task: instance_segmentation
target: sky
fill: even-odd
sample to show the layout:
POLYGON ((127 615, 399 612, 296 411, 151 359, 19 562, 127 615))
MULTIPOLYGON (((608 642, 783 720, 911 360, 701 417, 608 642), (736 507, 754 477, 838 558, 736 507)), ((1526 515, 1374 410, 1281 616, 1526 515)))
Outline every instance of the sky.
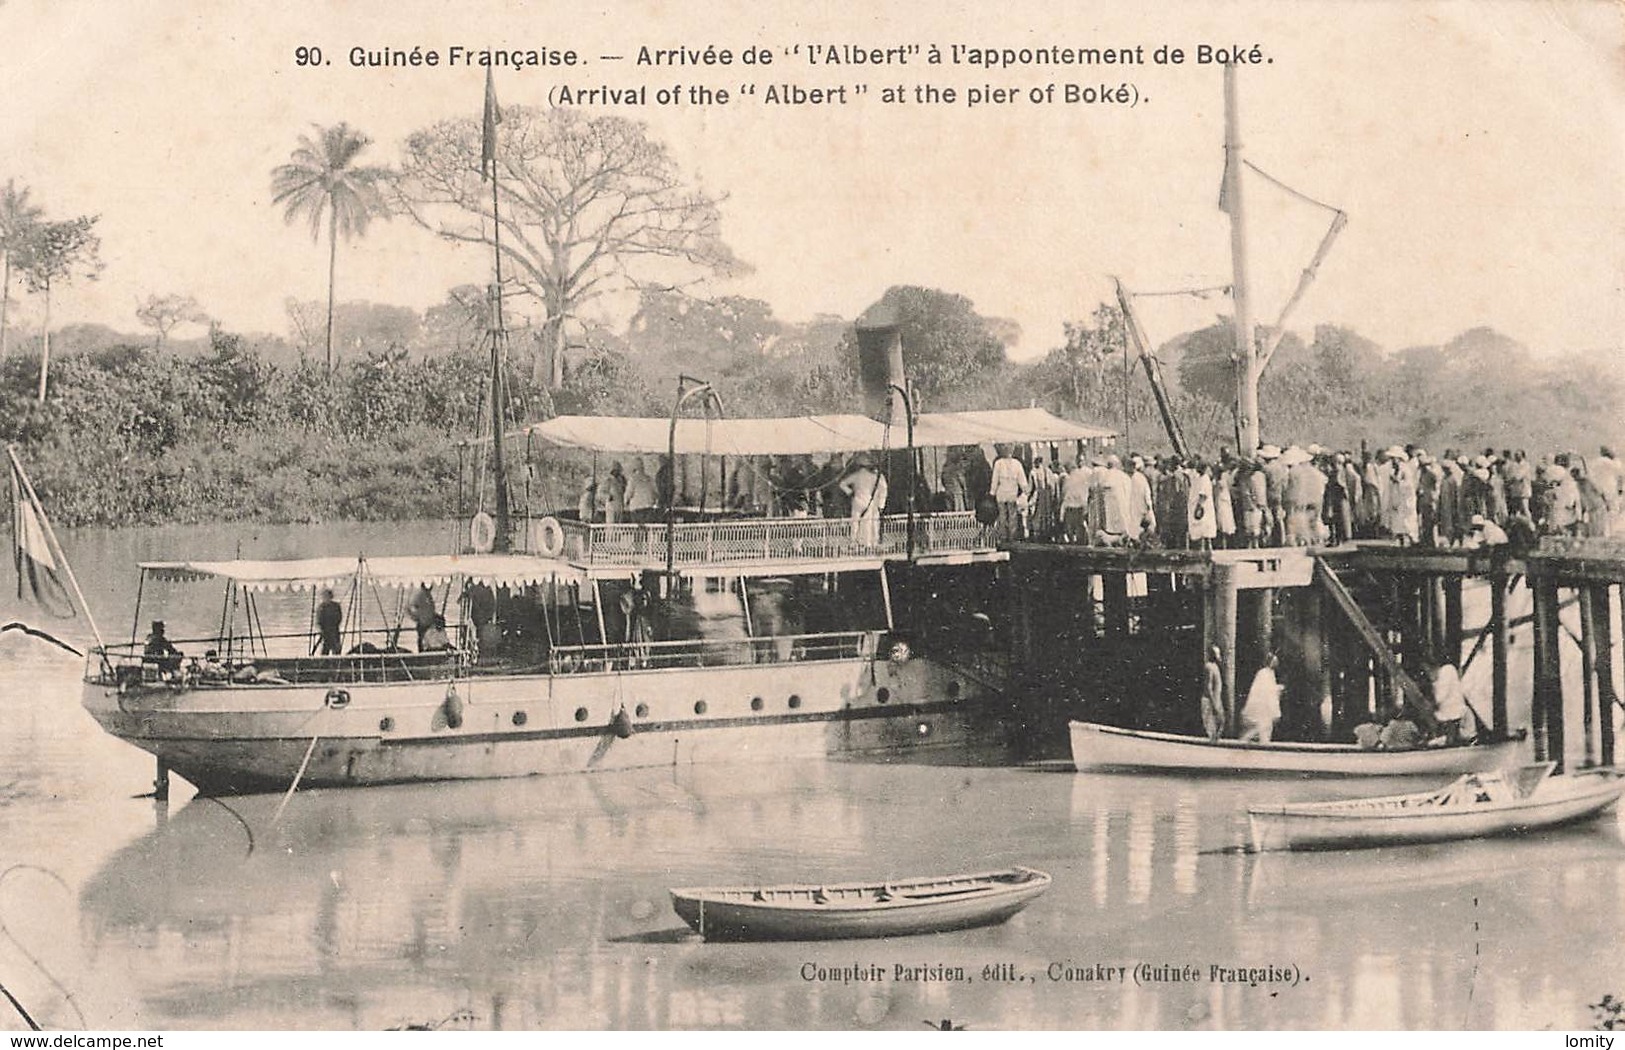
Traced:
MULTIPOLYGON (((1582 349, 1625 367, 1625 11, 1605 2, 1178 2, 1143 11, 1138 3, 919 4, 891 2, 713 3, 280 3, 0 0, 0 38, 19 42, 0 69, 0 180, 16 177, 55 218, 98 213, 105 271, 56 295, 53 323, 94 322, 136 331, 135 306, 149 294, 190 294, 231 330, 287 333, 284 300, 326 297, 326 250, 270 203, 270 174, 312 125, 348 121, 374 138, 364 159, 391 165, 408 133, 446 117, 478 117, 484 88, 481 68, 352 68, 350 48, 575 48, 587 65, 498 71, 501 103, 545 106, 554 87, 707 85, 736 91, 729 105, 615 107, 667 145, 684 172, 724 201, 723 237, 754 270, 709 290, 764 299, 788 322, 827 312, 853 318, 892 284, 921 284, 967 295, 983 314, 1016 320, 1024 333, 1012 355, 1032 358, 1061 343, 1063 320, 1084 318, 1111 293, 1111 274, 1144 292, 1229 283, 1229 221, 1217 208, 1224 124, 1220 66, 1195 62, 1197 44, 1259 46, 1266 60, 1238 73, 1244 156, 1302 193, 1347 211, 1349 223, 1289 326, 1346 323, 1391 349, 1443 342, 1466 328, 1488 324, 1547 356, 1582 349), (928 46, 1143 48, 1143 66, 990 67, 925 62, 928 46), (642 68, 597 56, 706 45, 770 48, 773 66, 642 68), (813 43, 920 47, 904 65, 815 66, 785 49, 813 43), (1134 106, 1029 101, 1034 88, 1130 83, 1139 100, 1134 106), (770 84, 850 87, 846 105, 775 107, 760 100, 770 84), (923 84, 957 89, 955 104, 920 104, 912 95, 923 84), (1014 88, 1012 101, 967 106, 971 88, 1014 88), (295 48, 319 46, 330 66, 298 67, 295 48), (1182 65, 1152 63, 1162 44, 1186 51, 1182 65), (909 102, 881 102, 884 87, 904 87, 909 102)), ((451 286, 487 281, 488 256, 444 244, 400 218, 339 249, 338 297, 426 307, 451 286)), ((1328 215, 1249 175, 1246 192, 1254 316, 1273 322, 1324 231, 1328 215)), ((1225 300, 1142 299, 1145 327, 1159 341, 1229 311, 1225 300)), ((37 323, 39 304, 24 297, 23 317, 37 323)))

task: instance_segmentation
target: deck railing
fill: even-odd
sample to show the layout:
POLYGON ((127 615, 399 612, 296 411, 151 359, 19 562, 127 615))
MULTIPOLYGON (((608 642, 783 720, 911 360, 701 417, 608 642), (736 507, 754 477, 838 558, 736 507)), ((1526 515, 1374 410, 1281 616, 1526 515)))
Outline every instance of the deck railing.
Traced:
MULTIPOLYGON (((903 556, 909 551, 907 515, 883 516, 877 545, 861 544, 849 518, 759 518, 679 523, 672 528, 674 563, 679 565, 743 563, 770 560, 810 560, 873 556, 903 556)), ((668 526, 658 523, 589 524, 577 521, 560 522, 565 536, 564 557, 585 564, 638 566, 663 564, 667 556, 668 526)), ((915 515, 913 551, 917 554, 959 553, 993 549, 991 539, 970 511, 915 515)))
POLYGON ((844 632, 761 638, 709 639, 554 647, 549 654, 549 672, 556 674, 583 673, 622 670, 648 670, 867 658, 878 652, 879 636, 873 632, 844 632))

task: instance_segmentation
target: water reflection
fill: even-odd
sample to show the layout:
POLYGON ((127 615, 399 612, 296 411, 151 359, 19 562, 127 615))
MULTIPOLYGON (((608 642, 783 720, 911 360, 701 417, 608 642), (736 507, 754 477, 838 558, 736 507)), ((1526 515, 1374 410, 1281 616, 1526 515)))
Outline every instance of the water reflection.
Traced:
POLYGON ((1616 933, 1625 851, 1615 819, 1534 839, 1335 854, 1242 855, 1242 800, 1306 795, 1303 784, 1252 785, 1044 773, 1015 769, 806 764, 743 775, 720 768, 300 794, 275 826, 275 797, 195 801, 108 859, 81 891, 85 951, 96 970, 127 969, 155 1025, 380 1027, 467 1008, 482 1028, 914 1027, 943 1017, 984 1027, 1442 1027, 1581 1023, 1592 987, 1623 971, 1616 937, 1591 939, 1600 924, 1616 933), (668 885, 927 873, 1014 862, 1033 864, 1055 875, 1053 890, 1006 926, 931 937, 832 944, 710 945, 685 936, 666 899, 668 885), (802 980, 802 965, 962 965, 972 981, 846 983, 802 980), (1158 984, 1048 979, 1052 964, 1077 973, 1140 963, 1199 967, 1201 980, 1158 984), (1211 982, 1211 965, 1298 968, 1299 985, 1211 982), (1008 961, 1035 980, 1006 984, 979 980, 983 965, 1008 961))

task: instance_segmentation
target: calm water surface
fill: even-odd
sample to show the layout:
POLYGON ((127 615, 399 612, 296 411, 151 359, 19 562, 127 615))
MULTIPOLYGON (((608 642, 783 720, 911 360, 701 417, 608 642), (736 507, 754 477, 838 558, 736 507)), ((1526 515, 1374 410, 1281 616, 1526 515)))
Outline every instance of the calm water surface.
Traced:
MULTIPOLYGON (((136 797, 151 783, 151 758, 103 734, 78 705, 78 661, 11 633, 0 644, 0 980, 45 1027, 373 1029, 443 1022, 475 1028, 903 1028, 948 1020, 975 1028, 1585 1028, 1592 1022, 1586 1004, 1625 990, 1625 833, 1617 816, 1528 839, 1325 854, 1243 855, 1246 802, 1410 790, 1416 783, 1254 783, 1096 775, 997 765, 1000 755, 951 755, 941 764, 843 762, 665 769, 510 781, 298 793, 277 821, 277 796, 193 800, 181 785, 167 807, 136 797), (666 898, 669 886, 760 881, 822 881, 972 870, 1018 862, 1052 873, 1052 889, 1005 926, 892 941, 757 945, 706 944, 688 935, 666 898), (1227 983, 1210 981, 1212 966, 1290 969, 1297 982, 1227 983), (1139 985, 1131 976, 1139 963, 1199 970, 1198 981, 1139 985), (967 980, 897 981, 896 967, 961 967, 967 980), (1094 967, 1129 968, 1128 980, 1050 980, 1094 967), (875 968, 880 981, 806 980, 808 973, 875 968), (1003 963, 1018 981, 984 980, 983 970, 1003 963)), ((436 550, 444 526, 398 528, 201 528, 88 532, 64 537, 106 633, 128 635, 136 559, 289 556, 379 550, 386 539, 436 550)), ((0 1027, 22 1026, 0 1003, 0 1027)))

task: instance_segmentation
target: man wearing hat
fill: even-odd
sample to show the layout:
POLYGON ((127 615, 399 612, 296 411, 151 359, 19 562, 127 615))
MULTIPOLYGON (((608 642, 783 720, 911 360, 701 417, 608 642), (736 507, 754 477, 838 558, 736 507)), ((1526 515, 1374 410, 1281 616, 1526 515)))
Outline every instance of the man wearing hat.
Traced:
POLYGON ((179 670, 183 656, 181 652, 166 636, 166 628, 163 620, 154 620, 151 624, 151 632, 146 640, 143 652, 145 661, 155 663, 160 672, 171 673, 179 670))

